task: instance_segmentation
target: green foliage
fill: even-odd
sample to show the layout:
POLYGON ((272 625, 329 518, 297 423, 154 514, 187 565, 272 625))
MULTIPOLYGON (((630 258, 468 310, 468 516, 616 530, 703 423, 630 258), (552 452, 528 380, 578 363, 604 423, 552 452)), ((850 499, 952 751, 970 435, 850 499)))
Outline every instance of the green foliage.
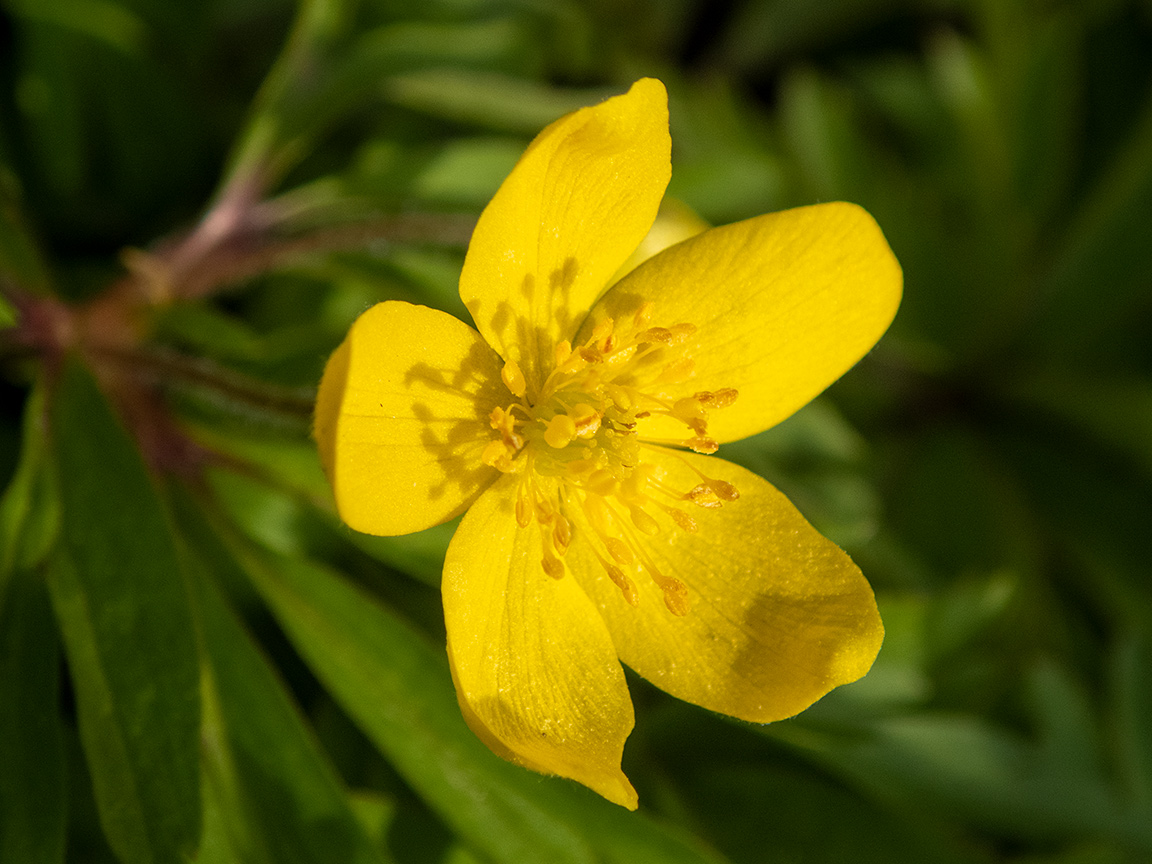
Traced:
POLYGON ((1152 859, 1152 591, 1145 547, 1152 518, 1152 8, 1140 0, 754 0, 724 5, 691 0, 299 0, 59 0, 0 0, 0 352, 6 376, 0 438, 0 862, 162 862, 878 862, 1132 864, 1152 859), (401 539, 358 536, 339 523, 309 432, 312 395, 324 361, 359 312, 381 299, 407 299, 466 316, 455 287, 472 223, 535 131, 563 113, 623 89, 642 74, 669 84, 674 150, 671 194, 714 223, 819 200, 854 199, 876 215, 906 272, 906 299, 891 332, 855 370, 785 424, 721 452, 768 478, 860 563, 878 591, 888 637, 873 672, 793 719, 758 729, 706 714, 633 680, 638 722, 624 758, 643 808, 632 815, 567 782, 528 773, 491 755, 461 720, 444 654, 438 579, 452 524, 401 539))

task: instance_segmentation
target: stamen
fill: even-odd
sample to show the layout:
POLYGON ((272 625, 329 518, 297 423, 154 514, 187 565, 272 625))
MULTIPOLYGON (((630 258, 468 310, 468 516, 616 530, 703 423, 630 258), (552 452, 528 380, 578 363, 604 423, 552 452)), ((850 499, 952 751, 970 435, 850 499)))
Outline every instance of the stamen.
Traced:
POLYGON ((629 506, 629 516, 634 526, 642 532, 651 536, 656 536, 660 530, 659 525, 654 518, 640 507, 636 505, 629 506))
POLYGON ((632 551, 627 544, 615 537, 607 536, 602 539, 610 556, 618 563, 624 565, 629 565, 633 563, 635 559, 632 551))
POLYGON ((589 405, 581 403, 573 408, 570 415, 574 423, 576 437, 587 439, 593 437, 600 427, 601 414, 589 405))
POLYGON ((508 360, 502 369, 501 374, 502 379, 507 387, 516 397, 521 398, 525 395, 526 389, 526 380, 519 366, 513 360, 508 360))
POLYGON ((660 505, 669 515, 678 526, 683 530, 690 533, 695 533, 699 530, 696 521, 687 514, 676 508, 665 505, 660 505))
POLYGON ((512 453, 502 440, 490 440, 481 454, 481 462, 497 469, 504 473, 508 473, 512 467, 511 459, 512 453))
POLYGON ((526 528, 531 524, 532 518, 532 508, 525 490, 523 482, 519 485, 515 509, 515 517, 518 525, 522 528, 526 528))
POLYGON ((558 553, 562 556, 567 552, 572 540, 572 529, 571 524, 562 514, 556 513, 554 520, 554 525, 552 535, 552 540, 558 553))
POLYGON ((703 391, 695 393, 693 397, 707 407, 715 409, 721 409, 729 406, 735 402, 738 396, 738 390, 731 388, 725 388, 715 391, 703 391))
POLYGON ((715 453, 718 449, 718 443, 712 438, 701 436, 697 436, 683 443, 697 453, 708 455, 715 453))
POLYGON ((714 491, 709 487, 707 483, 700 483, 683 496, 684 499, 698 506, 706 508, 718 508, 722 506, 722 503, 714 491))
POLYGON ((546 549, 541 563, 545 573, 554 579, 559 580, 564 576, 565 570, 563 562, 546 549))

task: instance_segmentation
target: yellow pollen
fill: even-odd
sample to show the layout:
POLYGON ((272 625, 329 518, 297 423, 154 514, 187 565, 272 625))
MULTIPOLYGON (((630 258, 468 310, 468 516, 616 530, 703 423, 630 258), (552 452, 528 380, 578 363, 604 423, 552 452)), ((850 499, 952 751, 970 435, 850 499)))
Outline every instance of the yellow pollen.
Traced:
POLYGON ((682 511, 671 507, 667 507, 666 511, 681 529, 691 533, 695 533, 699 530, 696 521, 682 511))
POLYGON ((718 409, 728 407, 735 402, 738 395, 738 390, 731 388, 725 388, 715 391, 704 391, 695 393, 693 397, 703 405, 709 408, 718 409))
POLYGON ((637 606, 641 599, 634 580, 647 576, 660 591, 669 614, 685 616, 690 610, 690 591, 682 581, 659 572, 648 553, 650 540, 670 531, 694 534, 706 530, 685 504, 713 510, 740 498, 733 484, 705 476, 688 458, 678 457, 700 480, 687 491, 660 462, 644 459, 649 447, 660 451, 664 460, 671 452, 660 444, 707 454, 717 451, 718 443, 708 432, 710 413, 730 406, 739 395, 736 389, 690 390, 684 385, 698 375, 693 358, 695 325, 685 322, 663 326, 654 320, 654 304, 645 302, 634 314, 620 319, 602 318, 580 342, 560 341, 551 353, 551 367, 527 369, 533 382, 530 396, 526 373, 512 360, 505 362, 500 376, 513 397, 510 402, 493 408, 487 418, 494 438, 484 444, 480 461, 503 472, 520 474, 514 509, 517 526, 528 528, 536 521, 541 540, 540 568, 551 578, 560 579, 567 573, 566 556, 573 543, 582 542, 581 555, 591 551, 629 605, 637 606), (646 435, 648 418, 682 424, 683 435, 660 440, 646 435))
POLYGON ((520 399, 525 395, 526 389, 526 380, 523 373, 518 365, 513 360, 508 360, 502 369, 501 376, 503 381, 511 393, 520 399))
POLYGON ((584 439, 591 438, 599 430, 601 422, 601 414, 588 404, 579 404, 569 413, 575 425, 575 436, 584 439))

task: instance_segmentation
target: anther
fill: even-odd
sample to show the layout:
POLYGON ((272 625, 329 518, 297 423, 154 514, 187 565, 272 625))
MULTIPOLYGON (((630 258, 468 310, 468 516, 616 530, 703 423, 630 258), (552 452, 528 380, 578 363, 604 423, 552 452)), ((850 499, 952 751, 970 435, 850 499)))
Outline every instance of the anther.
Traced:
POLYGON ((731 502, 739 499, 740 495, 738 490, 734 485, 722 480, 712 479, 706 481, 709 488, 722 500, 731 502))
POLYGON ((666 608, 674 615, 678 617, 685 617, 690 610, 687 588, 678 580, 669 577, 666 582, 660 585, 663 591, 666 608))
POLYGON ((485 464, 495 468, 505 473, 509 472, 511 468, 511 452, 505 443, 501 440, 492 440, 485 447, 481 455, 481 461, 485 464))
POLYGON ((526 391, 526 380, 519 366, 513 360, 508 360, 505 364, 501 371, 501 377, 507 387, 516 397, 520 398, 524 396, 526 391))
POLYGON ((718 449, 718 443, 712 438, 701 436, 697 436, 686 441, 684 444, 697 453, 704 454, 714 454, 718 449))
POLYGON ((707 483, 700 483, 683 495, 684 499, 698 506, 706 508, 718 508, 722 506, 722 502, 714 491, 709 486, 707 483))
POLYGON ((633 563, 634 559, 634 555, 629 546, 618 538, 609 536, 604 538, 604 544, 610 556, 618 563, 624 565, 629 565, 633 563))
POLYGON ((595 435, 600 426, 601 414, 589 405, 581 403, 573 408, 570 415, 574 423, 576 437, 587 439, 595 435))
POLYGON ((518 525, 522 528, 526 528, 531 524, 532 518, 532 509, 531 505, 522 487, 518 493, 515 508, 515 517, 518 525))
POLYGON ((652 342, 657 342, 665 344, 670 343, 673 337, 672 331, 663 327, 652 327, 636 334, 635 341, 639 343, 652 342))
POLYGON ((656 520, 639 506, 634 505, 629 507, 629 515, 632 522, 635 527, 642 532, 651 536, 657 535, 660 530, 659 525, 656 520))
POLYGON ((551 553, 546 551, 541 563, 545 573, 554 579, 559 580, 564 576, 564 566, 561 560, 552 555, 551 553))
POLYGON ((671 507, 666 507, 666 511, 681 529, 690 533, 696 533, 698 529, 697 522, 681 510, 671 507))
POLYGON ((731 388, 725 388, 715 391, 705 391, 697 392, 693 397, 705 406, 709 408, 719 409, 727 407, 734 403, 738 396, 738 390, 731 388))
POLYGON ((613 582, 621 591, 626 601, 630 605, 634 607, 638 606, 639 600, 638 594, 634 585, 622 571, 617 567, 606 562, 602 562, 609 577, 613 582))
POLYGON ((571 523, 562 515, 557 513, 554 520, 552 539, 558 553, 562 556, 565 554, 572 540, 572 532, 571 523))

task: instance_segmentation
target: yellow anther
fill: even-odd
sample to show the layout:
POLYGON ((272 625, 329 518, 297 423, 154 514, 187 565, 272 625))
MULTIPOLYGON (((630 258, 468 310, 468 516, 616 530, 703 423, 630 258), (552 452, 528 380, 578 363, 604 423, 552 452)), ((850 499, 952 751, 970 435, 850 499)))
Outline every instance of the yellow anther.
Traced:
POLYGON ((639 600, 638 594, 633 584, 623 572, 617 567, 611 564, 604 562, 605 569, 613 583, 620 589, 626 601, 630 605, 634 607, 638 606, 639 600))
POLYGON ((486 446, 481 455, 481 462, 506 473, 511 469, 511 452, 505 443, 501 440, 492 440, 486 446))
POLYGON ((738 396, 738 390, 731 388, 724 388, 716 391, 702 391, 694 394, 694 398, 698 400, 705 406, 709 408, 718 409, 726 408, 735 402, 738 396))
POLYGON ((503 428, 505 421, 506 411, 497 405, 490 414, 490 424, 491 428, 499 430, 503 428))
POLYGON ((686 441, 684 444, 697 453, 704 454, 714 454, 718 449, 718 443, 713 439, 708 437, 698 436, 686 441))
POLYGON ((671 330, 663 327, 651 327, 636 334, 635 341, 639 343, 652 342, 657 342, 665 344, 670 343, 673 338, 673 334, 671 330))
POLYGON ((546 551, 541 563, 545 573, 554 579, 559 580, 564 576, 565 569, 562 561, 550 553, 546 551))
POLYGON ((634 526, 642 532, 651 536, 657 535, 660 530, 659 525, 656 520, 639 506, 633 505, 629 509, 630 518, 634 526))
POLYGON ((634 555, 631 549, 626 543, 615 537, 604 537, 605 546, 610 556, 618 563, 624 565, 629 565, 633 563, 634 559, 634 555))
POLYGON ((574 423, 576 436, 585 439, 593 437, 600 427, 602 415, 591 406, 583 403, 577 405, 571 410, 570 415, 574 423))
POLYGON ((526 380, 523 373, 518 365, 513 360, 508 360, 505 364, 501 371, 501 375, 502 379, 509 390, 514 395, 519 398, 524 396, 526 391, 526 380))
POLYGON ((534 502, 535 506, 535 514, 538 521, 543 525, 550 524, 555 514, 555 510, 547 499, 537 497, 534 502))
POLYGON ((720 499, 731 502, 739 499, 740 495, 738 490, 734 485, 722 480, 710 479, 706 481, 708 486, 716 495, 720 499))
POLYGON ((571 417, 566 414, 560 414, 547 421, 544 436, 546 442, 551 448, 560 449, 568 445, 576 434, 576 426, 571 417))
POLYGON ((696 521, 679 509, 673 508, 667 508, 667 512, 680 528, 690 533, 696 533, 698 529, 696 521))
POLYGON ((526 528, 531 524, 532 518, 532 507, 530 502, 524 492, 522 487, 518 494, 515 506, 515 517, 518 525, 522 528, 526 528))
POLYGON ((685 617, 690 610, 687 588, 678 580, 668 577, 665 582, 660 585, 663 591, 665 605, 672 614, 678 617, 685 617))
POLYGON ((571 343, 567 340, 563 340, 554 347, 554 363, 556 367, 562 366, 572 354, 572 348, 571 343))
POLYGON ((556 514, 553 528, 552 539, 558 553, 562 556, 565 554, 572 540, 572 531, 571 524, 562 514, 556 514))
POLYGON ((700 483, 684 495, 684 499, 698 506, 709 508, 717 508, 722 506, 722 503, 714 491, 709 487, 707 483, 700 483))

